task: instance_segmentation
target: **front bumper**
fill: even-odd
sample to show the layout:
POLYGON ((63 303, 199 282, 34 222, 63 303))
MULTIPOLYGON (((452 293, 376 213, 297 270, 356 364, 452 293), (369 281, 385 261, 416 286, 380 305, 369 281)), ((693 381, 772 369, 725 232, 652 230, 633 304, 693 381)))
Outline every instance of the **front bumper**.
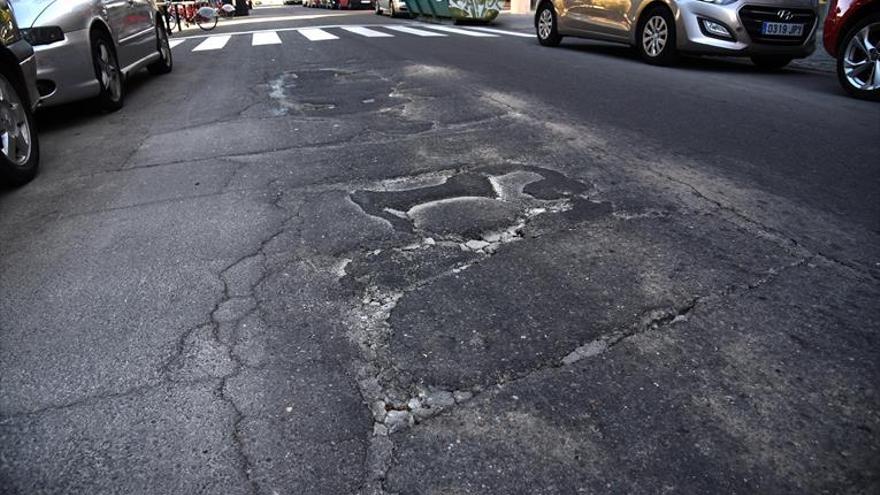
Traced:
POLYGON ((79 30, 65 33, 65 39, 55 43, 35 47, 37 62, 37 79, 41 94, 41 105, 46 106, 51 106, 92 97, 99 94, 100 88, 95 72, 91 52, 91 43, 88 30, 79 30))
POLYGON ((37 90, 36 82, 37 78, 36 73, 36 59, 33 48, 24 40, 20 40, 7 46, 10 51, 19 62, 25 88, 28 93, 27 98, 31 109, 35 109, 40 100, 39 94, 37 90))
POLYGON ((677 4, 678 9, 675 13, 678 37, 677 44, 678 49, 683 52, 711 55, 745 56, 756 55, 782 55, 797 58, 807 57, 815 51, 816 45, 815 37, 818 23, 818 10, 808 2, 798 1, 768 3, 743 0, 727 5, 718 5, 696 0, 680 0, 677 4), (754 30, 755 20, 749 12, 750 9, 772 10, 787 9, 798 12, 812 12, 812 20, 801 19, 805 24, 805 37, 792 40, 779 39, 773 40, 762 38, 754 30), (706 34, 701 28, 699 19, 707 19, 724 24, 733 36, 730 40, 717 38, 706 34), (747 26, 746 22, 750 23, 751 31, 747 26))

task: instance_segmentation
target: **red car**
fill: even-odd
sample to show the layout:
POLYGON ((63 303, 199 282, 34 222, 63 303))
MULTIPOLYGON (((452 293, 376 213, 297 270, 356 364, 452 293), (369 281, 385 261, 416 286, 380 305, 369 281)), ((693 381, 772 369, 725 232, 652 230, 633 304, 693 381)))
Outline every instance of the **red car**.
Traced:
POLYGON ((826 50, 837 59, 837 70, 839 81, 846 91, 856 97, 880 101, 880 0, 831 0, 825 22, 823 39, 826 50))

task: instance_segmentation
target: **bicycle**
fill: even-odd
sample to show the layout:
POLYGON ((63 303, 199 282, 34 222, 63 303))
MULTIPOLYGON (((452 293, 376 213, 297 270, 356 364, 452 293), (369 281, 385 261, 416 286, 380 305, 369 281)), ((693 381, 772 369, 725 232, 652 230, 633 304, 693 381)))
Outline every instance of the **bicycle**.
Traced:
POLYGON ((230 17, 234 16, 234 7, 228 4, 223 4, 220 2, 213 3, 218 7, 212 7, 212 2, 208 1, 198 1, 185 5, 175 4, 170 2, 166 3, 166 21, 169 27, 169 31, 180 27, 180 21, 185 22, 187 26, 195 24, 201 29, 205 31, 211 31, 216 27, 219 17, 230 17))

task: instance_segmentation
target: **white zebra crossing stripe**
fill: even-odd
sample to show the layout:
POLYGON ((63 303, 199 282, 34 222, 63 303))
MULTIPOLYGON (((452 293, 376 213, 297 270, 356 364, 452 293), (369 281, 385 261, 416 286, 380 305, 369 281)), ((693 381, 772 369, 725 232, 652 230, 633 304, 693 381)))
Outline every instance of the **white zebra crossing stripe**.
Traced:
POLYGON ((534 34, 530 34, 524 33, 491 28, 475 26, 470 26, 466 29, 472 30, 476 30, 485 32, 490 33, 511 36, 529 38, 533 38, 536 36, 534 34))
POLYGON ((412 28, 406 26, 390 25, 382 26, 386 29, 392 30, 408 34, 424 37, 441 37, 446 35, 441 33, 423 30, 412 28))
POLYGON ((273 45, 282 43, 281 39, 276 32, 272 31, 268 31, 266 32, 257 32, 252 35, 252 46, 273 45))
POLYGON ((466 36, 479 37, 497 37, 497 35, 488 33, 480 32, 470 31, 463 29, 446 26, 438 25, 428 25, 424 27, 434 30, 437 30, 466 36))
POLYGON ((366 37, 393 37, 394 35, 359 26, 342 26, 343 30, 366 37))
POLYGON ((198 45, 191 51, 195 52, 200 51, 217 50, 221 49, 228 43, 231 38, 231 35, 218 35, 207 38, 198 45))
POLYGON ((307 38, 308 40, 313 41, 318 41, 338 39, 338 37, 322 29, 318 28, 303 28, 298 30, 300 34, 307 38))
MULTIPOLYGON (((392 38, 401 34, 422 37, 446 37, 450 35, 458 35, 476 37, 485 37, 512 36, 530 38, 534 35, 524 33, 484 27, 472 26, 462 28, 439 25, 432 25, 416 28, 414 24, 368 24, 364 25, 326 25, 314 27, 284 28, 278 29, 235 32, 218 35, 204 35, 190 36, 169 40, 170 46, 174 48, 193 38, 198 44, 191 51, 198 52, 224 49, 232 37, 251 36, 251 46, 276 45, 284 43, 284 38, 279 33, 296 31, 309 41, 318 41, 340 39, 339 31, 370 38, 392 38)), ((292 40, 288 36, 287 43, 292 40)))

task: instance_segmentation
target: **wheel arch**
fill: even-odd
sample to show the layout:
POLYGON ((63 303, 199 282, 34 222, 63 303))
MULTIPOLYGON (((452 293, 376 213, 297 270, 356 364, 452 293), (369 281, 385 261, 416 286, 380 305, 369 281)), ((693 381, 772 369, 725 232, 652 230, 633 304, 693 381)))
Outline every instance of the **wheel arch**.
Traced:
POLYGON ((535 14, 533 20, 534 27, 537 28, 538 20, 538 13, 544 5, 549 4, 553 9, 557 16, 557 23, 558 19, 559 6, 555 0, 539 0, 535 6, 535 14))
MULTIPOLYGON (((9 50, 4 47, 0 47, 0 69, 14 87, 18 92, 28 94, 26 83, 22 77, 20 70, 17 70, 19 66, 19 61, 9 50)), ((27 105, 31 105, 28 101, 27 105)))
POLYGON ((91 23, 89 27, 89 34, 91 35, 94 33, 99 32, 108 36, 113 44, 113 49, 115 50, 117 41, 114 37, 112 31, 109 26, 104 20, 100 18, 95 18, 91 23))
MULTIPOLYGON (((669 10, 672 14, 674 18, 678 21, 678 10, 675 6, 674 2, 670 0, 650 0, 652 1, 643 2, 636 7, 632 14, 632 27, 629 34, 630 40, 630 44, 634 46, 637 42, 637 36, 638 27, 643 17, 644 13, 656 7, 663 7, 669 10)), ((673 28, 678 29, 677 25, 673 28)))
POLYGON ((853 14, 848 16, 838 31, 838 37, 835 49, 838 55, 843 47, 846 36, 855 25, 869 16, 880 14, 880 2, 869 2, 859 9, 859 11, 853 14))

